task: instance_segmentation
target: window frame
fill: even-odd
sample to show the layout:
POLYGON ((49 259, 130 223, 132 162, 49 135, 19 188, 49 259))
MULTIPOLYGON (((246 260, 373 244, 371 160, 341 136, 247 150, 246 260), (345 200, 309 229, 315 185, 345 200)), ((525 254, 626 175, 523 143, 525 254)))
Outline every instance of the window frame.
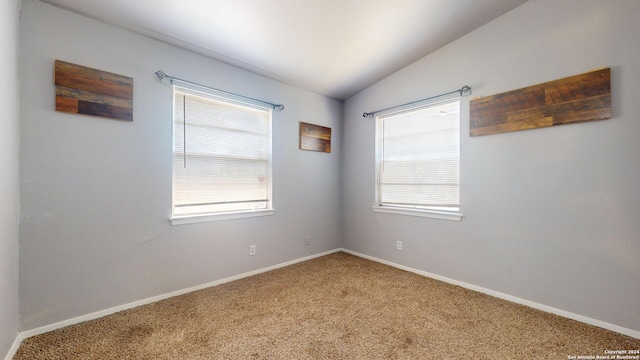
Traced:
POLYGON ((202 90, 190 86, 172 85, 172 113, 171 117, 172 125, 172 134, 171 138, 172 144, 172 177, 171 175, 172 188, 171 215, 169 219, 172 225, 179 225, 215 221, 267 216, 272 216, 275 212, 273 205, 273 109, 259 102, 256 102, 224 93, 219 93, 213 90, 207 89, 202 90), (268 113, 267 160, 267 195, 266 208, 253 210, 236 210, 190 214, 176 214, 176 164, 174 160, 176 153, 175 145, 176 141, 176 133, 175 106, 176 102, 175 97, 177 93, 184 93, 205 98, 235 106, 240 106, 267 112, 268 113))
MULTIPOLYGON (((382 204, 381 199, 381 168, 383 160, 383 144, 384 136, 383 127, 384 119, 396 115, 419 111, 432 107, 457 102, 460 110, 462 106, 461 96, 454 96, 456 97, 447 98, 436 101, 425 102, 416 104, 412 104, 399 108, 395 108, 391 111, 381 112, 375 115, 375 203, 372 207, 373 212, 420 217, 454 221, 460 221, 464 216, 461 211, 461 194, 458 200, 458 209, 454 211, 450 211, 431 208, 427 206, 411 205, 404 206, 398 205, 382 204)), ((460 141, 458 145, 461 146, 461 110, 458 116, 458 134, 460 141)), ((460 161, 461 159, 461 153, 459 149, 458 154, 460 161)), ((459 170, 461 170, 461 162, 459 164, 459 170)), ((460 177, 458 185, 460 187, 460 177)))

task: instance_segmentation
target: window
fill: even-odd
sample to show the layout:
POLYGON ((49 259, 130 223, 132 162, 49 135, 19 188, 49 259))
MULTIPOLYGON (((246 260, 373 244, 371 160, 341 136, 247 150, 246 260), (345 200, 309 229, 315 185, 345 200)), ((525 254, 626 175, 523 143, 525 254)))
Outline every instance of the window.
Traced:
POLYGON ((234 100, 174 86, 173 145, 173 204, 172 223, 176 224, 239 217, 267 215, 272 214, 271 183, 271 109, 239 102, 234 100))
POLYGON ((388 114, 376 117, 377 142, 376 147, 377 190, 375 211, 431 217, 453 220, 461 220, 460 207, 460 134, 459 99, 388 114))

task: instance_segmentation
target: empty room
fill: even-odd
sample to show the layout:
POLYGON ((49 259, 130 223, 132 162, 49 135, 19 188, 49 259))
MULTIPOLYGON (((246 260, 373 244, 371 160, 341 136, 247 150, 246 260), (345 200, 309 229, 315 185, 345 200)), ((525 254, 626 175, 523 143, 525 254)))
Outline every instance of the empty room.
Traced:
POLYGON ((640 0, 146 0, 5 0, 0 6, 0 35, 3 118, 0 133, 0 359, 640 359, 640 22, 640 0))

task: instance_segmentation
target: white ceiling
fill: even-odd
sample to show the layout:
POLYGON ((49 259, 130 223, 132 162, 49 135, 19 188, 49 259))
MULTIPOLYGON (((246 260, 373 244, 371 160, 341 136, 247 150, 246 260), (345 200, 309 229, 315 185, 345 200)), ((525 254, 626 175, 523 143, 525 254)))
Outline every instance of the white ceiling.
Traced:
POLYGON ((42 0, 47 3, 226 62, 271 78, 341 100, 345 99, 376 82, 518 6, 527 0, 88 0, 42 0))

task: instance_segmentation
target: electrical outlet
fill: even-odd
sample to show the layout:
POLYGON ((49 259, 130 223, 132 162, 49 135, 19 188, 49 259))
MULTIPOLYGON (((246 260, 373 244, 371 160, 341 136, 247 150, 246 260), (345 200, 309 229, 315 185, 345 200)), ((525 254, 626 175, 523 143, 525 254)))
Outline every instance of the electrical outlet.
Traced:
POLYGON ((250 249, 249 254, 250 256, 254 256, 256 253, 256 245, 250 245, 250 249))
POLYGON ((397 241, 396 246, 397 250, 403 250, 403 246, 402 241, 397 241))
POLYGON ((305 246, 310 246, 311 239, 309 235, 306 235, 305 238, 305 246))

